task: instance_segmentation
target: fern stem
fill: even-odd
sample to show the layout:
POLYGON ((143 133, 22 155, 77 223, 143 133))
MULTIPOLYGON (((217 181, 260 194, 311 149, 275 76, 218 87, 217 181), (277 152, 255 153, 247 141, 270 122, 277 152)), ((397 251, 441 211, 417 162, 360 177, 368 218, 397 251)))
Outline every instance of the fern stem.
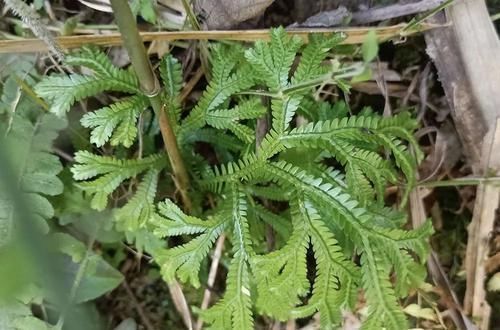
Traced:
POLYGON ((438 181, 424 181, 417 183, 417 186, 422 187, 428 188, 445 187, 453 187, 460 186, 485 184, 500 185, 500 177, 466 177, 457 179, 438 181))
POLYGON ((189 182, 189 177, 179 150, 176 137, 170 124, 167 111, 160 97, 160 85, 147 55, 144 45, 137 28, 134 17, 127 1, 119 0, 111 0, 111 5, 115 16, 115 20, 128 53, 133 67, 139 79, 143 93, 149 97, 151 105, 157 116, 165 148, 169 158, 173 171, 175 184, 181 195, 186 212, 191 210, 192 204, 188 194, 189 182))

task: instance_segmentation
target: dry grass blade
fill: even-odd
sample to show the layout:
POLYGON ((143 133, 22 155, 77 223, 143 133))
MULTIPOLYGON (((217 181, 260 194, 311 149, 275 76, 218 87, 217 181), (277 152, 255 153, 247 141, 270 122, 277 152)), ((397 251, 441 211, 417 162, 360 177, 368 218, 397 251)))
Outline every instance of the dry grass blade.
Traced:
MULTIPOLYGON (((218 239, 216 245, 213 255, 209 273, 207 283, 208 288, 205 290, 202 303, 200 307, 201 310, 205 310, 209 305, 212 293, 211 294, 211 289, 214 285, 220 260, 222 254, 222 250, 224 246, 226 235, 221 235, 218 239)), ((200 330, 202 329, 203 321, 200 319, 198 319, 195 329, 200 330)))
POLYGON ((187 329, 191 330, 193 329, 192 318, 191 313, 184 294, 180 285, 177 281, 174 281, 168 285, 169 291, 173 302, 176 308, 176 310, 180 312, 184 323, 187 329))
MULTIPOLYGON (((457 329, 468 330, 474 330, 476 329, 466 316, 462 310, 456 294, 453 290, 444 270, 442 268, 438 257, 435 252, 432 252, 427 262, 427 268, 435 284, 442 289, 447 298, 446 300, 452 302, 454 306, 449 306, 450 315, 452 320, 457 328, 457 329)), ((423 188, 417 187, 410 194, 410 209, 412 224, 414 228, 421 226, 426 221, 427 217, 423 202, 425 195, 423 188)))
MULTIPOLYGON (((467 275, 467 286, 464 303, 465 310, 475 318, 477 318, 480 329, 489 329, 489 320, 491 312, 491 308, 486 300, 485 282, 487 273, 486 268, 489 251, 489 244, 495 220, 495 212, 499 206, 500 198, 500 186, 489 184, 482 184, 478 186, 472 222, 469 227, 469 238, 467 246, 466 260, 465 264, 467 275)), ((482 162, 483 170, 486 174, 493 170, 497 175, 500 171, 500 133, 500 119, 497 119, 496 124, 485 137, 483 144, 482 157, 482 162)))
MULTIPOLYGON (((141 32, 140 35, 144 42, 159 41, 190 40, 222 40, 245 41, 250 42, 258 40, 269 40, 269 30, 264 29, 262 30, 252 30, 188 31, 168 32, 164 31, 160 32, 141 32)), ((289 30, 288 33, 302 37, 306 42, 309 34, 316 33, 328 33, 343 32, 347 36, 343 43, 346 44, 361 44, 369 31, 374 30, 377 32, 377 36, 382 40, 388 40, 394 38, 399 38, 402 30, 406 25, 404 24, 383 27, 336 28, 314 29, 299 29, 289 30)), ((92 44, 100 46, 117 46, 122 45, 121 34, 66 36, 55 38, 60 47, 64 49, 71 49, 78 48, 86 44, 92 44)), ((15 40, 0 40, 0 53, 25 53, 44 52, 48 50, 47 46, 43 41, 36 39, 17 39, 15 40)), ((421 24, 419 28, 410 32, 415 33, 431 30, 443 26, 432 24, 421 24)))

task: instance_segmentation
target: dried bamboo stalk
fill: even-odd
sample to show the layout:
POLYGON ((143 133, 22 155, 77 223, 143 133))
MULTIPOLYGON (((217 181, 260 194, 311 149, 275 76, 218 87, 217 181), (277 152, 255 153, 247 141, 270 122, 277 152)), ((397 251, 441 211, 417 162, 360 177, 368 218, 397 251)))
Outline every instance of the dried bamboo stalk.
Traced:
MULTIPOLYGON (((250 42, 258 40, 269 40, 269 30, 264 29, 262 30, 230 30, 208 31, 182 31, 172 32, 168 31, 154 32, 141 32, 140 35, 144 42, 159 41, 192 40, 222 40, 245 41, 250 42)), ((372 30, 376 30, 378 37, 382 40, 387 40, 400 37, 405 24, 400 24, 386 27, 333 28, 311 29, 300 29, 288 30, 289 34, 296 35, 302 38, 307 42, 309 34, 316 33, 330 33, 341 32, 345 33, 347 37, 343 42, 345 44, 361 44, 364 40, 367 33, 372 30)), ((121 35, 117 33, 111 34, 65 36, 56 38, 57 43, 65 50, 78 48, 86 44, 92 44, 100 46, 117 46, 122 45, 121 35)), ((25 53, 44 52, 48 51, 47 45, 43 41, 36 39, 16 39, 14 40, 0 40, 0 53, 25 53)), ((430 30, 435 28, 442 27, 442 25, 430 24, 422 24, 416 29, 410 32, 413 34, 430 30)), ((407 30, 404 37, 408 36, 407 30)))

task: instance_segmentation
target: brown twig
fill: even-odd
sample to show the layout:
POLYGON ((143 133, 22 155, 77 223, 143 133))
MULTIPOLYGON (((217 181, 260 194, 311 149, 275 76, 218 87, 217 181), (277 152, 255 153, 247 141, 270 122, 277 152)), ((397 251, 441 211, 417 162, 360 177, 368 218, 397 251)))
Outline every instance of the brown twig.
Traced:
POLYGON ((151 322, 144 311, 141 305, 138 301, 135 295, 132 291, 126 280, 122 281, 122 285, 130 299, 132 304, 133 304, 142 322, 146 328, 146 329, 150 330, 154 330, 155 329, 151 322))
POLYGON ((182 90, 180 95, 179 96, 180 101, 183 102, 186 98, 192 91, 203 75, 203 71, 201 67, 199 67, 195 73, 191 78, 186 84, 182 90))
MULTIPOLYGON (((435 284, 443 290, 443 293, 453 305, 448 307, 450 311, 450 315, 457 328, 463 330, 474 330, 475 328, 472 323, 467 317, 461 308, 461 305, 445 273, 440 264, 439 259, 435 252, 432 250, 430 256, 427 261, 427 268, 435 284)), ((416 187, 410 194, 410 200, 409 204, 410 208, 412 227, 417 228, 424 224, 427 218, 423 202, 424 197, 424 193, 421 187, 416 187)))
MULTIPOLYGON (((159 120, 159 125, 165 148, 170 161, 175 179, 174 181, 181 194, 185 210, 189 212, 191 208, 191 201, 187 193, 189 186, 189 178, 181 156, 173 130, 167 117, 167 112, 160 96, 160 86, 148 57, 142 40, 137 29, 134 17, 127 1, 117 0, 111 0, 111 5, 115 15, 115 19, 121 33, 121 37, 129 55, 132 65, 139 79, 143 93, 149 98, 152 107, 159 120)), ((175 307, 183 317, 183 321, 188 329, 192 329, 192 321, 190 311, 184 295, 178 282, 174 280, 168 285, 175 307)))
POLYGON ((184 294, 180 285, 177 281, 173 281, 170 283, 168 283, 168 288, 173 302, 177 310, 181 315, 184 323, 188 330, 192 330, 193 329, 191 313, 184 294))
MULTIPOLYGON (((164 31, 158 32, 141 32, 140 36, 143 42, 160 41, 191 40, 223 40, 244 41, 269 40, 269 30, 264 29, 262 30, 252 30, 186 31, 168 32, 164 31)), ((369 31, 375 30, 379 38, 383 40, 399 37, 402 30, 406 25, 404 24, 392 25, 394 26, 377 27, 335 28, 313 29, 295 29, 287 31, 291 35, 297 35, 307 42, 309 34, 316 33, 321 33, 325 34, 329 33, 342 32, 346 34, 346 39, 342 41, 345 44, 362 44, 369 31)), ((115 33, 104 35, 89 35, 67 36, 55 38, 57 42, 62 49, 71 49, 78 48, 87 44, 93 44, 99 46, 118 46, 124 44, 120 34, 115 33)), ((23 38, 12 40, 0 40, 0 53, 22 53, 45 52, 48 50, 47 45, 42 41, 37 39, 23 38)), ((417 30, 412 30, 411 33, 422 32, 441 27, 442 25, 422 23, 417 30)))
MULTIPOLYGON (((465 265, 467 276, 467 283, 464 301, 464 307, 466 311, 476 318, 480 329, 489 329, 489 321, 491 313, 491 308, 486 299, 485 283, 486 273, 486 264, 489 252, 489 244, 496 216, 495 212, 499 206, 500 198, 500 187, 489 184, 482 184, 478 186, 473 218, 468 231, 469 237, 467 245, 465 265)), ((482 167, 485 174, 490 171, 500 172, 500 134, 500 118, 484 138, 482 154, 482 167)))
POLYGON ((115 19, 121 33, 120 35, 129 55, 133 67, 139 79, 143 93, 149 98, 152 107, 158 118, 159 125, 165 148, 171 164, 176 186, 180 193, 185 210, 189 213, 192 207, 191 201, 188 194, 189 186, 189 177, 180 152, 175 135, 168 119, 168 111, 162 101, 160 94, 160 85, 147 55, 146 50, 135 23, 130 23, 135 21, 127 1, 111 0, 111 5, 115 14, 115 19))
MULTIPOLYGON (((213 255, 207 282, 208 289, 205 289, 203 298, 202 303, 200 307, 201 310, 205 310, 208 306, 210 301, 211 295, 211 289, 214 285, 220 260, 222 254, 222 250, 224 246, 225 239, 225 235, 223 234, 217 240, 213 255)), ((196 324, 195 330, 199 330, 202 328, 203 322, 201 318, 199 318, 196 324)))

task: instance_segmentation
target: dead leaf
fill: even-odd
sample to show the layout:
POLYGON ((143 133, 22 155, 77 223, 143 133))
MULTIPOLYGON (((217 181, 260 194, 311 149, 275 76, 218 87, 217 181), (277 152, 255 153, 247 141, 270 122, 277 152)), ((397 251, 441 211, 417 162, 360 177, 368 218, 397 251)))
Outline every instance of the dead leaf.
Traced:
POLYGON ((227 29, 234 26, 239 23, 257 16, 263 12, 268 6, 272 4, 274 0, 196 0, 195 9, 206 28, 210 30, 215 29, 227 29))
POLYGON ((494 274, 488 282, 487 287, 487 288, 489 292, 500 291, 500 272, 494 274))
POLYGON ((414 317, 428 320, 433 321, 437 321, 438 319, 433 309, 429 308, 423 308, 417 304, 411 304, 404 308, 404 312, 409 315, 414 317))

